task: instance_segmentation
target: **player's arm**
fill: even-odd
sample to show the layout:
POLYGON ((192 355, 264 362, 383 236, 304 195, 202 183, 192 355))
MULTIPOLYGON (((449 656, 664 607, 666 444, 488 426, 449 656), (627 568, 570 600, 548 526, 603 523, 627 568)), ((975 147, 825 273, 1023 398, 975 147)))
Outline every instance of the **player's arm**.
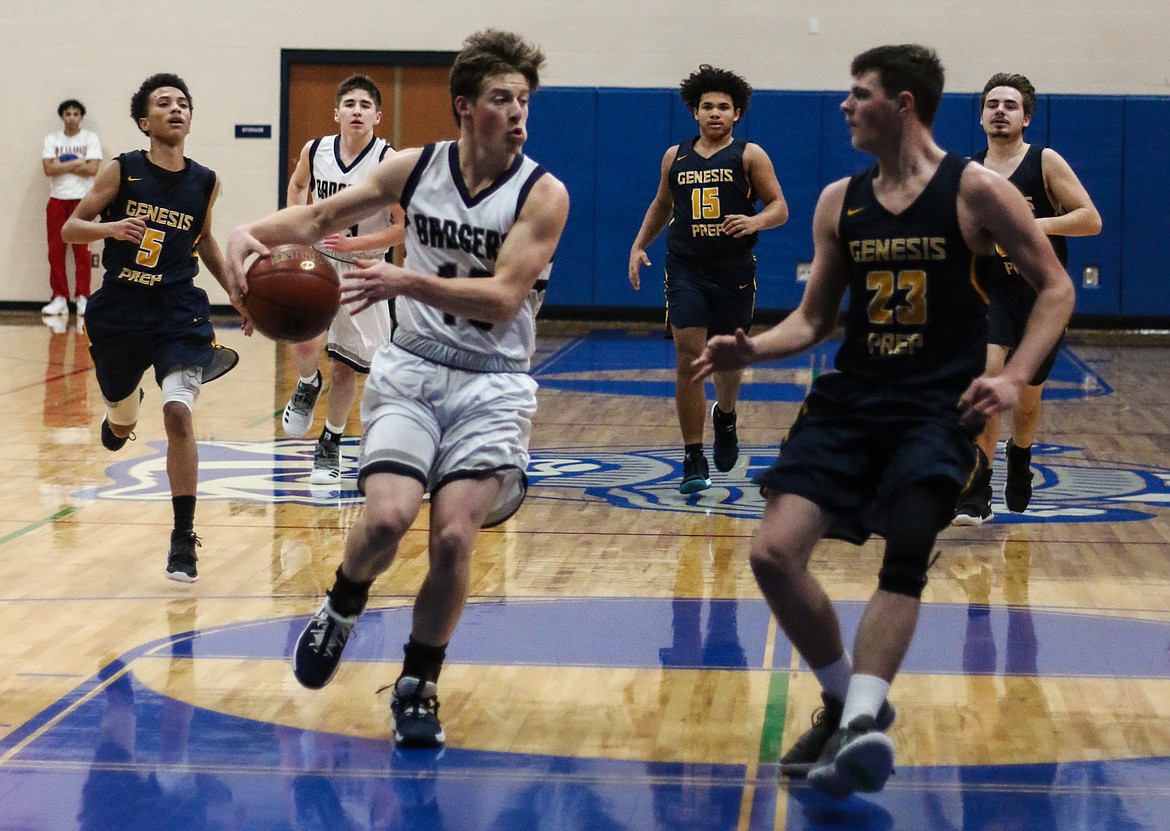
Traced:
POLYGON ((212 231, 212 211, 220 190, 220 184, 218 176, 209 201, 204 224, 195 248, 201 260, 217 281, 228 294, 230 303, 244 319, 244 333, 251 336, 253 328, 241 298, 238 294, 233 296, 232 286, 228 277, 228 272, 224 258, 212 231))
POLYGON ((77 170, 73 171, 77 175, 85 177, 92 177, 97 175, 100 165, 100 159, 89 159, 83 161, 77 170))
POLYGON ((87 243, 106 238, 136 242, 141 242, 146 229, 146 222, 141 217, 130 217, 114 222, 105 223, 98 220, 99 214, 117 197, 121 178, 120 163, 116 160, 105 167, 97 177, 93 187, 87 195, 80 200, 73 213, 62 228, 62 240, 68 244, 87 243))
POLYGON ((1061 337, 1074 309, 1075 292, 1071 281, 1020 192, 1005 179, 973 163, 964 169, 958 199, 960 223, 965 227, 975 224, 1003 250, 1038 293, 1020 342, 1001 374, 991 378, 983 376, 975 380, 960 400, 959 407, 965 417, 985 417, 1013 406, 1020 393, 1061 337))
POLYGON ((311 141, 306 143, 303 147, 292 175, 289 180, 286 191, 286 205, 307 205, 309 200, 309 190, 311 182, 311 171, 309 153, 312 143, 311 141))
POLYGON ((93 176, 98 172, 99 160, 85 160, 78 158, 62 161, 56 158, 43 158, 42 163, 45 176, 56 177, 64 174, 71 173, 81 176, 93 176))
POLYGON ((332 233, 342 231, 391 204, 399 201, 404 185, 422 153, 422 149, 409 149, 387 158, 362 182, 343 189, 328 198, 305 205, 292 205, 252 224, 239 226, 231 232, 226 249, 226 257, 229 280, 237 287, 241 297, 247 293, 245 260, 252 254, 267 254, 270 246, 292 243, 311 245, 332 233))
POLYGON ((196 245, 196 250, 202 262, 228 294, 233 306, 240 306, 240 300, 239 296, 233 297, 227 276, 226 264, 212 230, 212 214, 214 205, 220 191, 220 183, 217 177, 208 205, 204 223, 196 245))
POLYGON ((669 183, 669 170, 675 160, 678 150, 678 144, 667 150, 662 160, 660 180, 657 192, 646 213, 630 252, 628 271, 629 281, 635 290, 640 290, 640 266, 651 264, 645 250, 653 241, 667 224, 673 209, 673 198, 669 183))
POLYGON ((331 234, 323 241, 324 246, 336 252, 349 253, 392 248, 403 243, 405 239, 405 211, 398 205, 392 205, 389 209, 390 222, 388 226, 373 233, 349 237, 339 233, 331 234))
MULTIPOLYGON (((405 213, 399 204, 393 204, 388 208, 389 226, 370 234, 349 237, 342 233, 334 233, 323 240, 323 244, 334 251, 344 253, 351 253, 392 248, 403 243, 405 239, 405 213)), ((396 155, 398 151, 388 147, 383 161, 396 155)))
POLYGON ((701 355, 692 365, 695 381, 705 377, 713 372, 741 368, 750 364, 787 357, 803 351, 830 336, 836 328, 841 301, 848 284, 848 263, 840 245, 839 220, 848 180, 842 179, 826 187, 818 200, 813 219, 814 254, 810 277, 799 307, 775 326, 750 338, 740 329, 733 335, 716 336, 710 339, 701 355))
POLYGON ((509 231, 498 255, 494 275, 480 277, 461 275, 443 278, 411 271, 383 262, 367 265, 346 275, 342 292, 344 302, 356 313, 376 302, 398 296, 409 297, 455 316, 493 323, 509 322, 525 301, 541 274, 552 259, 567 219, 569 204, 568 192, 563 183, 546 173, 534 185, 515 223, 509 231))
POLYGON ((1101 233, 1102 220, 1086 189, 1068 163, 1060 154, 1050 148, 1045 148, 1040 159, 1045 187, 1058 210, 1059 216, 1036 219, 1045 234, 1065 236, 1092 236, 1101 233))
POLYGON ((744 153, 745 174, 751 184, 753 196, 763 204, 763 209, 753 216, 739 215, 726 215, 723 224, 723 232, 731 236, 739 237, 776 227, 785 223, 789 216, 788 207, 776 175, 772 161, 762 147, 753 143, 747 143, 744 153))

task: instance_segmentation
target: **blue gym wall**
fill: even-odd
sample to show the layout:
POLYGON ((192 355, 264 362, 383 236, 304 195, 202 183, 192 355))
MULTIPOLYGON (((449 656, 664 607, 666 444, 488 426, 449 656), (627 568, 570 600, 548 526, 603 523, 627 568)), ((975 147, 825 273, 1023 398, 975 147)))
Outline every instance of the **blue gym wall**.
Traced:
MULTIPOLYGON (((653 265, 643 271, 642 290, 635 293, 626 279, 629 249, 657 186, 662 157, 667 147, 696 132, 696 124, 674 89, 544 88, 535 97, 529 120, 531 138, 525 150, 566 183, 573 201, 546 303, 567 311, 626 307, 649 310, 662 308, 663 233, 648 251, 653 265)), ((1055 147, 1077 172, 1103 217, 1103 232, 1097 237, 1071 239, 1069 269, 1078 290, 1077 316, 1135 320, 1170 317, 1170 206, 1170 158, 1163 146, 1170 129, 1170 97, 1050 95, 1041 97, 1026 139, 1055 147), (1088 264, 1100 267, 1099 287, 1082 287, 1082 271, 1088 264)), ((812 259, 811 216, 822 186, 865 166, 870 158, 853 150, 838 106, 844 93, 758 91, 735 133, 762 146, 773 160, 791 212, 786 225, 760 234, 757 307, 762 310, 791 310, 798 304, 804 286, 795 280, 796 263, 812 259)), ((936 122, 936 137, 944 148, 966 156, 986 146, 978 120, 978 94, 945 94, 936 122)))

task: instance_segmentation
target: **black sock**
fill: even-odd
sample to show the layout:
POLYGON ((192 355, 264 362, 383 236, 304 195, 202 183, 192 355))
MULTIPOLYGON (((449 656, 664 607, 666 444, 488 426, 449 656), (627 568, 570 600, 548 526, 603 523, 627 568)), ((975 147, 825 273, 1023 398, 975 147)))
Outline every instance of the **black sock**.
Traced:
POLYGON ((404 645, 404 659, 402 676, 411 676, 426 681, 437 682, 446 653, 446 646, 431 646, 418 642, 411 636, 409 642, 404 645))
POLYGON ((1009 438, 1006 445, 1005 452, 1006 458, 1010 461, 1019 464, 1026 462, 1030 462, 1032 449, 1032 444, 1025 447, 1021 447, 1015 444, 1013 439, 1009 438))
POLYGON ((701 443, 690 444, 684 445, 684 452, 686 456, 697 455, 702 455, 703 451, 703 444, 701 443))
POLYGON ((178 532, 193 532, 193 522, 195 513, 196 501, 196 495, 187 496, 172 496, 172 502, 174 521, 174 530, 178 532))
POLYGON ((343 432, 337 432, 335 433, 329 430, 327 426, 323 428, 323 430, 319 440, 328 441, 335 443, 339 443, 343 436, 343 432))
POLYGON ((341 565, 336 571, 334 586, 327 593, 334 611, 339 615, 346 617, 350 617, 360 614, 364 609, 368 599, 369 591, 373 581, 361 582, 351 580, 344 574, 341 565))

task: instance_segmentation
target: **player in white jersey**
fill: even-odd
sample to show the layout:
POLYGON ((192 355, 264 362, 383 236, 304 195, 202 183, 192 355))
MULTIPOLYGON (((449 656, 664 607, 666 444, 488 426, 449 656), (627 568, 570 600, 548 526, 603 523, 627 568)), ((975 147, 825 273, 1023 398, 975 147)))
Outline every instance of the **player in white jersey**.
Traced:
MULTIPOLYGON (((338 85, 333 119, 339 124, 339 133, 309 141, 304 147, 287 189, 287 204, 298 205, 319 201, 368 177, 383 159, 395 152, 385 140, 373 134, 381 119, 381 94, 375 83, 366 75, 352 75, 338 85)), ((390 316, 388 304, 381 302, 355 314, 340 310, 325 337, 326 354, 332 359, 326 421, 316 445, 310 483, 328 486, 340 482, 340 442, 356 393, 358 373, 368 373, 376 349, 389 342, 390 316)), ((403 242, 402 211, 396 207, 389 206, 316 244, 343 277, 356 258, 383 259, 389 248, 403 242)), ((291 352, 300 379, 283 413, 282 423, 285 433, 296 438, 307 434, 312 424, 314 408, 324 385, 319 363, 322 336, 293 346, 291 352)))
POLYGON ((327 597, 298 640, 293 660, 294 674, 305 687, 320 688, 330 681, 374 579, 391 565, 401 539, 416 518, 425 493, 430 492, 429 570, 416 599, 402 673, 395 683, 391 707, 400 747, 435 747, 446 741, 438 716, 437 681, 445 654, 468 597, 471 554, 479 527, 505 520, 519 506, 527 486, 524 471, 536 386, 527 373, 534 346, 533 320, 568 213, 568 194, 563 184, 522 155, 530 95, 537 87, 544 54, 515 34, 488 29, 468 37, 451 70, 450 91, 460 136, 457 142, 404 151, 386 160, 367 180, 313 205, 289 208, 233 232, 227 246, 233 298, 246 291, 245 259, 279 243, 307 243, 344 228, 395 201, 408 211, 405 267, 364 260, 346 279, 342 298, 357 310, 398 297, 399 323, 392 343, 377 352, 362 402, 363 438, 359 482, 367 501, 346 542, 344 558, 327 597))

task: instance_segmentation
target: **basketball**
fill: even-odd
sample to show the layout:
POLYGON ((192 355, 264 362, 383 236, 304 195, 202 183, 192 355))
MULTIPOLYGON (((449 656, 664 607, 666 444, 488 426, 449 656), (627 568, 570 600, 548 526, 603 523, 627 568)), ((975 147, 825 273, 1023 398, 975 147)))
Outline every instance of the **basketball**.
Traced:
POLYGON ((296 244, 272 246, 269 254, 256 259, 248 269, 245 305, 256 329, 275 341, 301 342, 314 338, 328 329, 340 306, 340 285, 338 276, 326 257, 313 247, 296 244))

